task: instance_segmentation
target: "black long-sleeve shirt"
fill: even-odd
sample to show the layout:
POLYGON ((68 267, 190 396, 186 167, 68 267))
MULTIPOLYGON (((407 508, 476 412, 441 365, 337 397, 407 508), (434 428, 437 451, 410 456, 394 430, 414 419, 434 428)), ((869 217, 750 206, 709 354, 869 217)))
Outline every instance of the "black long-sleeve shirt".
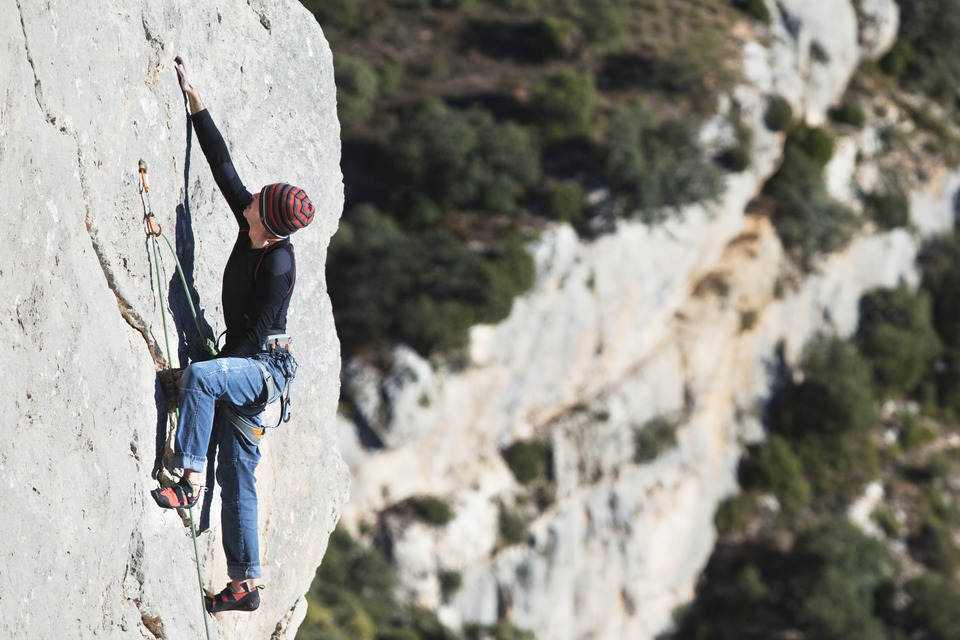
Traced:
POLYGON ((225 343, 219 357, 251 357, 259 351, 267 335, 285 333, 287 312, 295 281, 296 267, 293 247, 288 238, 262 249, 253 249, 249 235, 249 225, 242 214, 253 198, 238 176, 226 145, 207 109, 191 115, 200 146, 210 166, 214 178, 234 215, 239 226, 239 232, 223 273, 222 302, 226 332, 225 343))

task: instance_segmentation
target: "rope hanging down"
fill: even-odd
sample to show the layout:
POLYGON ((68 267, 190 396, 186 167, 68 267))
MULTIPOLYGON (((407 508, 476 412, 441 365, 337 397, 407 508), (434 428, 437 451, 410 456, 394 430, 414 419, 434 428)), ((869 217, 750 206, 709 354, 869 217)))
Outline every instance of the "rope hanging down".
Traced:
MULTIPOLYGON (((168 366, 172 367, 172 352, 170 344, 163 298, 162 278, 159 261, 158 237, 163 237, 167 244, 174 258, 177 270, 186 295, 191 313, 206 350, 213 356, 217 356, 217 350, 214 342, 210 339, 204 337, 188 286, 179 261, 172 244, 166 236, 162 234, 162 229, 158 222, 154 229, 155 217, 150 204, 146 162, 142 158, 139 162, 139 169, 142 193, 145 198, 145 220, 152 243, 157 286, 157 295, 161 302, 161 313, 168 366)), ((188 510, 191 533, 195 555, 195 561, 201 596, 201 607, 207 640, 211 639, 207 615, 195 524, 191 506, 188 510)), ((179 420, 179 411, 175 404, 175 417, 179 420)))
MULTIPOLYGON (((156 238, 160 236, 164 239, 175 262, 175 266, 184 290, 190 311, 205 351, 212 356, 216 356, 218 352, 215 342, 210 338, 205 337, 204 332, 200 324, 199 317, 194 306, 191 293, 174 247, 168 237, 162 233, 162 226, 157 222, 155 227, 155 218, 149 199, 149 186, 147 176, 147 164, 142 158, 139 162, 139 171, 141 179, 141 188, 146 197, 146 208, 145 221, 147 225, 149 234, 153 240, 153 246, 158 282, 158 295, 162 296, 162 287, 159 269, 159 255, 156 238)), ((164 314, 164 329, 167 342, 169 361, 169 339, 167 334, 166 319, 164 314)))

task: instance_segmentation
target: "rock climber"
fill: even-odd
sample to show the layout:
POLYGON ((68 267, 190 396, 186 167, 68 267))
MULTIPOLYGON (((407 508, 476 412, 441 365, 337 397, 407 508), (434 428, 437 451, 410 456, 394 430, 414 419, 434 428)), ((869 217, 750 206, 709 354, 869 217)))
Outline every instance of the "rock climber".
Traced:
POLYGON ((253 611, 260 605, 258 579, 262 579, 258 542, 255 472, 261 456, 259 445, 261 408, 284 391, 291 373, 286 328, 287 312, 296 280, 295 254, 289 236, 313 220, 314 206, 302 189, 285 183, 270 184, 252 195, 240 180, 224 140, 201 99, 186 57, 176 56, 175 65, 181 89, 185 93, 196 136, 218 186, 235 217, 240 229, 224 270, 222 285, 222 305, 226 329, 224 346, 215 359, 194 362, 173 378, 179 382, 179 419, 171 468, 184 470, 177 484, 150 492, 158 504, 165 508, 192 508, 201 497, 208 445, 215 432, 218 446, 216 478, 221 491, 221 521, 223 545, 230 581, 220 593, 206 597, 206 608, 213 613, 232 610, 253 611))

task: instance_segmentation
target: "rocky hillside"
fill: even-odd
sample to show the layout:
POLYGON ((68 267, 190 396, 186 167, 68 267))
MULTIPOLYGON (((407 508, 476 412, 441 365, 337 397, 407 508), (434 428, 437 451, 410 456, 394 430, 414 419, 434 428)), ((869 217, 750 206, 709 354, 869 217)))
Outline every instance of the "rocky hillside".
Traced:
MULTIPOLYGON (((0 415, 7 441, 0 459, 6 537, 0 581, 0 636, 7 638, 205 638, 192 542, 185 520, 156 508, 148 494, 165 453, 170 423, 156 373, 197 353, 199 340, 167 244, 160 239, 160 262, 156 265, 144 218, 149 205, 183 265, 194 298, 208 327, 222 329, 219 301, 220 275, 235 235, 234 222, 215 185, 190 129, 172 61, 179 51, 191 56, 208 105, 220 124, 242 177, 250 186, 283 180, 303 185, 319 208, 315 225, 296 240, 300 263, 297 303, 289 314, 301 367, 295 390, 295 418, 267 439, 259 472, 261 540, 267 590, 258 616, 210 618, 211 638, 292 638, 306 608, 303 598, 346 498, 348 481, 333 427, 339 387, 339 348, 323 274, 326 246, 337 225, 343 199, 331 53, 320 28, 299 4, 284 1, 194 2, 180 6, 143 2, 4 2, 0 3, 0 38, 5 52, 0 79, 0 177, 6 210, 7 244, 0 258, 0 331, 8 350, 0 415), (138 161, 148 165, 150 195, 139 191, 138 161), (162 312, 166 311, 174 363, 167 362, 162 312), (157 267, 163 291, 155 293, 157 267)), ((219 537, 219 504, 212 505, 212 530, 198 539, 205 588, 218 592, 227 578, 219 537)))
MULTIPOLYGON (((551 224, 532 245, 537 275, 531 291, 517 299, 505 321, 472 327, 464 359, 426 359, 402 345, 376 364, 358 357, 345 364, 344 387, 351 406, 350 417, 341 416, 341 441, 355 481, 344 519, 351 530, 386 549, 398 568, 403 593, 454 628, 506 619, 542 638, 652 638, 670 626, 673 609, 689 600, 715 543, 714 512, 723 500, 737 491, 737 467, 745 444, 764 438, 763 412, 780 374, 796 365, 808 341, 823 330, 847 337, 858 328, 860 296, 873 288, 918 284, 917 254, 925 239, 954 226, 954 200, 960 177, 922 155, 890 150, 888 131, 919 131, 908 108, 879 87, 854 94, 862 122, 834 127, 834 143, 823 162, 825 194, 861 222, 849 240, 808 262, 804 234, 790 236, 760 191, 791 160, 791 143, 770 120, 771 102, 782 99, 809 128, 828 122, 828 111, 842 104, 859 65, 879 57, 894 44, 899 14, 897 3, 877 2, 768 2, 770 24, 742 19, 732 29, 741 43, 742 78, 719 101, 720 115, 703 126, 702 137, 721 146, 734 111, 749 134, 749 164, 727 175, 718 200, 685 207, 659 225, 619 220, 614 231, 586 241, 567 224, 551 224), (892 161, 894 171, 915 177, 908 187, 908 225, 870 222, 861 195, 877 190, 892 161)), ((608 194, 598 191, 592 201, 601 209, 608 194)))

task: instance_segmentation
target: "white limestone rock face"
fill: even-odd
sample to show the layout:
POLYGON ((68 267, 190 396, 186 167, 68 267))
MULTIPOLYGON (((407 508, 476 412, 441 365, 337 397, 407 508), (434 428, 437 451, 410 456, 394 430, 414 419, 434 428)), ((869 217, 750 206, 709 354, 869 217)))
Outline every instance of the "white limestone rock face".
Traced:
POLYGON ((856 68, 862 60, 878 58, 893 44, 899 24, 899 10, 894 0, 872 0, 861 2, 822 0, 779 0, 775 3, 768 0, 767 5, 773 20, 770 30, 771 39, 765 48, 756 44, 748 46, 745 69, 751 82, 765 91, 783 96, 792 104, 796 113, 802 113, 809 124, 816 125, 822 123, 829 109, 842 95, 856 68), (757 66, 758 58, 765 61, 757 66))
MULTIPOLYGON (((241 176, 250 187, 284 180, 303 186, 319 209, 313 226, 296 236, 300 279, 289 319, 300 365, 293 422, 266 437, 259 473, 261 551, 267 590, 257 616, 224 616, 208 621, 213 638, 292 638, 305 611, 304 597, 348 493, 347 472, 336 445, 335 416, 339 386, 339 349, 323 275, 326 248, 343 206, 331 52, 318 25, 298 3, 283 0, 171 3, 60 1, 33 3, 0 0, 0 41, 4 52, 0 82, 0 178, 7 214, 7 245, 0 255, 0 334, 9 350, 0 409, 7 441, 0 456, 0 477, 7 538, 0 561, 0 638, 197 638, 205 636, 191 537, 176 513, 159 511, 148 495, 167 431, 166 408, 154 374, 166 361, 160 309, 170 298, 172 358, 179 361, 195 349, 196 335, 170 255, 162 240, 163 300, 155 298, 137 169, 140 158, 148 162, 152 210, 178 253, 210 325, 222 328, 219 292, 222 269, 237 231, 190 130, 172 61, 178 51, 191 56, 204 97, 231 148, 241 176)), ((212 531, 199 537, 204 586, 217 592, 227 581, 215 508, 212 531)))

